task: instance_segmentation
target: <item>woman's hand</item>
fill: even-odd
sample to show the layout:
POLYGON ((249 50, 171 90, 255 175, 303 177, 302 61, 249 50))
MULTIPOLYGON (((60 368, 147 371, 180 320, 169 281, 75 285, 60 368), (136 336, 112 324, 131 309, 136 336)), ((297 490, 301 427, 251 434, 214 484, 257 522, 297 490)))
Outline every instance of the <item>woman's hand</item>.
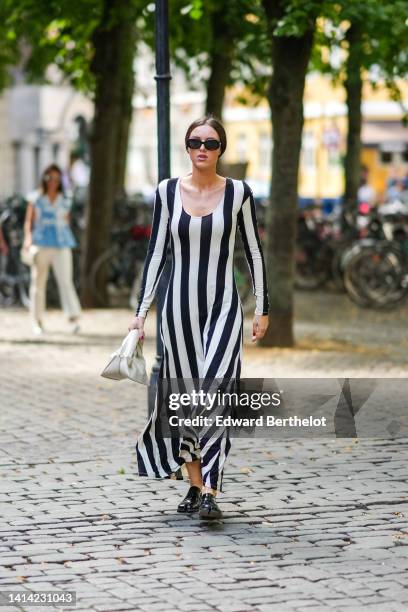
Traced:
POLYGON ((35 209, 32 203, 28 202, 26 210, 25 218, 24 223, 24 240, 23 247, 26 249, 30 247, 32 243, 32 234, 34 221, 36 216, 35 209))
POLYGON ((269 320, 268 315, 254 315, 253 326, 252 343, 259 339, 263 337, 265 334, 269 324, 269 320))
POLYGON ((144 338, 144 324, 145 318, 143 317, 136 316, 131 322, 128 328, 129 332, 130 331, 134 329, 138 329, 140 333, 139 334, 140 339, 143 340, 144 338))

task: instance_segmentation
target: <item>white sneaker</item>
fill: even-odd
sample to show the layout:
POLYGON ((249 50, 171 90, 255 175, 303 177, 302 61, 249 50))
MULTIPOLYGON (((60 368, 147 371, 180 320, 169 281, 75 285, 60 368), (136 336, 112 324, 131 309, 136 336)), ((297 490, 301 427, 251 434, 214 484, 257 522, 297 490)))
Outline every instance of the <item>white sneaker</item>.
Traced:
POLYGON ((80 324, 77 322, 70 322, 70 332, 75 335, 76 333, 77 335, 80 331, 80 324))
POLYGON ((32 330, 35 335, 40 335, 44 334, 44 330, 45 331, 41 323, 38 322, 34 324, 32 330))

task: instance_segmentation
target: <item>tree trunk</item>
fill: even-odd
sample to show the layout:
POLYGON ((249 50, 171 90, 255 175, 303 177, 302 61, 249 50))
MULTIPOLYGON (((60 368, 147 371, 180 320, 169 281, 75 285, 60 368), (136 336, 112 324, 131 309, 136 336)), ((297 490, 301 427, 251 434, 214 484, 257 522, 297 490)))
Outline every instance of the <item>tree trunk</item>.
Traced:
POLYGON ((347 147, 345 159, 345 181, 344 214, 347 219, 352 222, 355 221, 358 205, 358 190, 360 185, 361 175, 361 164, 360 160, 361 152, 361 142, 362 114, 361 110, 362 94, 361 53, 362 55, 361 33, 360 28, 353 23, 347 31, 346 36, 349 46, 348 58, 346 64, 346 77, 345 81, 346 99, 348 118, 347 147))
MULTIPOLYGON (((269 326, 264 338, 259 341, 261 346, 271 346, 290 347, 294 345, 294 333, 293 335, 295 251, 298 203, 298 174, 303 122, 303 99, 305 79, 313 42, 314 22, 302 36, 272 36, 272 60, 273 74, 269 88, 268 97, 271 110, 273 133, 273 142, 271 200, 267 215, 266 263, 270 305, 269 326)), ((271 33, 276 20, 284 16, 284 1, 263 0, 271 33)))
POLYGON ((207 85, 207 92, 205 112, 213 114, 222 121, 222 116, 225 93, 232 65, 233 49, 234 41, 228 27, 228 22, 224 17, 224 11, 217 11, 213 13, 211 23, 212 30, 213 46, 211 54, 210 75, 207 85))
POLYGON ((122 70, 121 89, 121 105, 122 107, 118 132, 116 160, 115 158, 115 196, 117 197, 126 193, 125 184, 128 148, 130 129, 133 113, 133 97, 135 85, 135 74, 133 68, 133 64, 136 39, 136 28, 133 24, 129 24, 133 27, 127 28, 128 41, 123 41, 124 47, 124 60, 126 67, 122 70))
POLYGON ((222 117, 225 94, 226 86, 230 72, 232 63, 231 58, 225 57, 217 53, 213 53, 211 61, 211 70, 210 77, 207 84, 207 91, 206 106, 205 110, 206 114, 211 113, 222 121, 222 117))
MULTIPOLYGON (((109 245, 115 197, 123 182, 130 117, 129 104, 130 88, 133 92, 133 59, 135 43, 135 17, 130 10, 127 0, 104 0, 104 12, 100 23, 93 34, 94 54, 91 68, 96 81, 94 120, 90 140, 91 171, 82 267, 81 297, 84 308, 102 306, 107 304, 97 302, 90 285, 90 276, 93 264, 109 245)), ((106 283, 106 271, 102 271, 97 280, 99 291, 103 294, 106 283)))

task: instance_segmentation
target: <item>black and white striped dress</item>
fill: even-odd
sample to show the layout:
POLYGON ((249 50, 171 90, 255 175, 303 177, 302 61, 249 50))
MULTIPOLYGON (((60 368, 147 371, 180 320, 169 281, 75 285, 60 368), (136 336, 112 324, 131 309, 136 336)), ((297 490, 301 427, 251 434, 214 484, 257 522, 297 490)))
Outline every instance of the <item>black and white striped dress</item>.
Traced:
MULTIPOLYGON (((240 230, 253 284, 253 292, 256 297, 255 314, 267 314, 269 309, 265 265, 258 231, 254 199, 251 189, 245 181, 227 178, 224 194, 214 211, 204 216, 194 216, 187 213, 182 205, 180 191, 180 177, 161 180, 156 190, 151 237, 145 262, 136 315, 145 318, 153 300, 159 279, 165 263, 168 243, 171 249, 172 267, 161 318, 160 331, 163 347, 163 356, 158 379, 196 379, 234 381, 240 378, 243 341, 243 312, 233 273, 233 260, 236 231, 240 230)), ((158 393, 154 410, 136 444, 139 475, 160 478, 182 478, 181 466, 185 462, 200 458, 204 485, 222 491, 223 467, 231 445, 228 435, 222 434, 210 438, 196 439, 187 436, 164 438, 157 418, 158 393)))

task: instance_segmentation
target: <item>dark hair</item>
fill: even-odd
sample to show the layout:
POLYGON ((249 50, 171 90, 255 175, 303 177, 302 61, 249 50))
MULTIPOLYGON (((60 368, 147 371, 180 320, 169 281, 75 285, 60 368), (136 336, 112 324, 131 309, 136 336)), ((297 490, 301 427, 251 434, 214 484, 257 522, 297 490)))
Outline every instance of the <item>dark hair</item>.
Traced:
POLYGON ((47 182, 45 178, 47 174, 51 172, 55 172, 59 173, 60 179, 58 187, 58 191, 62 193, 63 193, 62 175, 62 171, 58 165, 53 163, 46 167, 42 174, 41 179, 41 185, 43 194, 47 194, 47 182))
POLYGON ((212 127, 217 133, 219 137, 221 144, 221 152, 219 158, 223 154, 226 149, 227 145, 227 138, 225 130, 220 120, 211 114, 208 114, 203 117, 192 122, 189 126, 186 133, 185 138, 185 145, 187 150, 187 141, 189 138, 191 133, 196 127, 204 125, 208 125, 212 127))

